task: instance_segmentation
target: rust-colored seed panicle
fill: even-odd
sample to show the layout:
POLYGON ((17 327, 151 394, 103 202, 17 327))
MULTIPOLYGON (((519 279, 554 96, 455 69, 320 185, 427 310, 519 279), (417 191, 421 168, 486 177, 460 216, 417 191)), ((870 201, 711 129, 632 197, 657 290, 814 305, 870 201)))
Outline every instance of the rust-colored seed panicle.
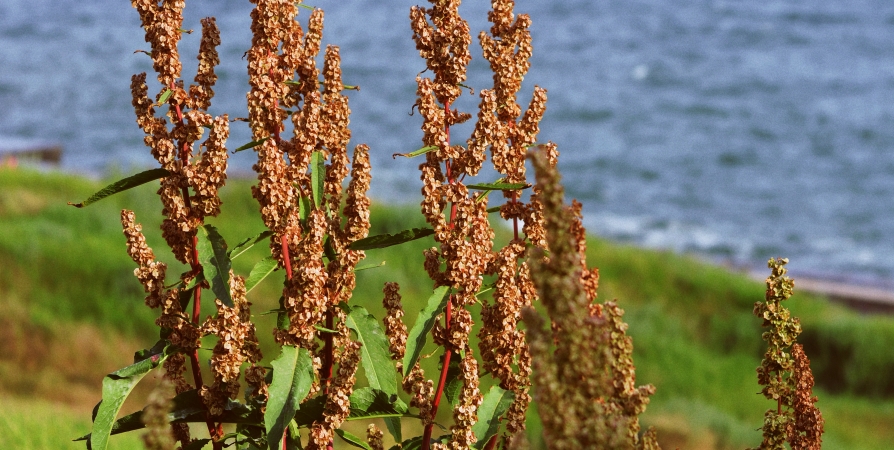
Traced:
POLYGON ((308 445, 308 449, 325 449, 331 442, 334 436, 334 431, 339 428, 350 413, 350 397, 356 380, 355 374, 360 361, 360 342, 349 341, 344 345, 339 362, 338 372, 329 389, 323 415, 323 419, 314 423, 310 432, 310 441, 308 445))
POLYGON ((815 405, 818 400, 813 394, 814 379, 810 366, 810 362, 801 345, 796 343, 792 347, 792 355, 794 364, 792 370, 792 376, 794 380, 795 394, 792 407, 794 418, 793 424, 789 429, 789 442, 793 450, 817 450, 821 449, 825 422, 820 411, 815 405))
POLYGON ((214 382, 212 386, 200 388, 200 395, 212 415, 220 415, 229 398, 234 400, 239 392, 239 383, 240 369, 245 362, 258 363, 262 357, 256 337, 254 325, 251 321, 250 304, 245 297, 245 282, 241 276, 235 276, 230 272, 230 289, 234 304, 233 308, 225 306, 220 300, 216 300, 217 312, 216 317, 209 317, 202 326, 203 335, 216 335, 218 339, 210 361, 214 382))
POLYGON ((448 448, 455 450, 462 450, 470 448, 477 440, 471 428, 478 420, 477 411, 483 399, 479 389, 478 363, 470 350, 460 362, 460 371, 463 383, 463 387, 453 412, 454 424, 451 428, 452 436, 448 448))
POLYGON ((391 354, 391 358, 397 362, 397 371, 403 373, 402 360, 405 354, 408 334, 407 328, 402 319, 404 312, 399 291, 399 284, 392 282, 386 282, 383 289, 384 294, 383 305, 386 311, 383 321, 386 335, 389 341, 389 347, 391 354))
POLYGON ((374 424, 369 424, 367 428, 367 442, 370 447, 374 450, 384 450, 384 442, 383 444, 384 433, 374 424))
POLYGON ((425 380, 424 372, 418 362, 404 379, 402 383, 402 388, 411 396, 410 405, 419 409, 419 414, 422 419, 424 424, 428 424, 432 422, 433 418, 431 413, 434 390, 433 380, 425 380))
POLYGON ((127 251, 130 257, 139 267, 134 270, 134 274, 143 286, 147 295, 144 302, 151 308, 158 308, 161 304, 161 300, 164 290, 164 281, 167 266, 163 263, 154 260, 154 254, 147 244, 140 224, 135 223, 134 211, 122 210, 121 215, 121 221, 127 241, 127 251))
POLYGON ((201 19, 202 31, 198 57, 199 63, 197 73, 194 80, 196 84, 189 87, 189 107, 194 109, 207 110, 210 106, 210 101, 214 94, 213 87, 218 78, 214 69, 220 62, 217 49, 221 42, 219 30, 213 17, 201 19))
POLYGON ((153 61, 153 68, 158 74, 158 80, 164 86, 171 85, 180 77, 181 65, 177 48, 181 35, 182 20, 182 12, 185 5, 185 0, 167 0, 160 3, 153 0, 132 0, 132 5, 138 12, 145 32, 145 41, 151 44, 151 54, 153 61))

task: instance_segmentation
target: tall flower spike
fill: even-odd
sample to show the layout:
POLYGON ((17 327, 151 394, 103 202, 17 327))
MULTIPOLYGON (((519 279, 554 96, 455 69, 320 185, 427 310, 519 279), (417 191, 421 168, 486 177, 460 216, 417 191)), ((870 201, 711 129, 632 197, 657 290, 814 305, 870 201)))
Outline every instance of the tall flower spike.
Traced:
POLYGON ((133 261, 138 264, 138 268, 134 270, 134 274, 142 284, 147 295, 144 302, 151 308, 158 308, 161 304, 161 298, 163 294, 165 274, 167 266, 163 263, 155 261, 153 250, 147 246, 140 224, 135 223, 134 211, 122 210, 121 215, 121 221, 127 241, 128 253, 133 261))
POLYGON ((355 373, 360 361, 360 351, 361 343, 350 341, 344 347, 339 363, 338 373, 330 387, 323 413, 323 420, 315 422, 312 427, 310 433, 311 438, 308 444, 308 449, 325 449, 331 443, 336 429, 340 427, 350 413, 350 398, 355 382, 355 373))
POLYGON ((824 431, 824 420, 820 411, 815 405, 818 400, 813 394, 814 379, 810 367, 810 362, 800 344, 795 344, 791 347, 794 364, 792 371, 796 391, 793 404, 794 422, 789 430, 789 442, 793 450, 819 450, 822 445, 822 435, 824 431))
POLYGON ((521 312, 528 325, 528 337, 533 364, 535 395, 543 410, 552 412, 540 416, 544 423, 544 433, 553 448, 563 449, 592 448, 641 448, 646 441, 639 441, 637 415, 644 409, 646 396, 652 393, 651 387, 633 389, 633 370, 630 341, 623 334, 626 327, 620 320, 620 310, 608 303, 608 313, 603 313, 601 305, 591 309, 588 295, 580 277, 580 255, 573 229, 573 209, 564 207, 562 190, 556 169, 550 165, 546 155, 531 151, 531 156, 537 179, 544 211, 547 245, 550 250, 549 259, 543 258, 544 250, 534 247, 530 253, 531 272, 542 302, 554 323, 551 332, 542 318, 530 306, 521 312), (549 350, 554 340, 556 347, 554 353, 549 350))
POLYGON ((220 62, 216 48, 220 43, 220 34, 214 18, 210 17, 202 19, 202 32, 198 58, 199 64, 195 80, 196 84, 189 87, 189 107, 194 109, 207 110, 210 106, 210 101, 214 94, 213 87, 218 78, 214 70, 220 62))
POLYGON ((402 373, 403 369, 402 364, 402 360, 405 354, 408 334, 406 326, 401 319, 404 315, 404 312, 399 291, 399 284, 392 282, 386 282, 383 290, 384 294, 383 305, 386 311, 386 316, 382 319, 385 326, 385 333, 389 340, 389 347, 391 354, 391 358, 397 362, 397 371, 402 373))

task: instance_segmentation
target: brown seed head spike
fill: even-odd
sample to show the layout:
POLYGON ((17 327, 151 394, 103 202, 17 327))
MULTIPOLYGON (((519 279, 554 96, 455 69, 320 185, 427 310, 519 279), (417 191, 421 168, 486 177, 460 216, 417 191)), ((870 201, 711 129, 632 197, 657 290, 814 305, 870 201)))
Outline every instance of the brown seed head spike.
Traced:
POLYGON ((213 17, 202 19, 202 34, 198 57, 199 65, 195 79, 196 85, 190 86, 189 94, 190 98, 189 107, 194 109, 207 110, 210 106, 210 101, 214 94, 213 87, 218 78, 214 70, 220 62, 216 47, 221 43, 219 30, 213 17))
POLYGON ((134 270, 134 274, 142 284, 147 295, 144 302, 151 308, 158 308, 161 304, 161 300, 164 290, 164 282, 167 265, 163 263, 155 261, 152 249, 148 247, 144 236, 141 231, 141 225, 136 223, 133 211, 121 210, 121 221, 127 241, 127 251, 131 259, 140 266, 134 270))

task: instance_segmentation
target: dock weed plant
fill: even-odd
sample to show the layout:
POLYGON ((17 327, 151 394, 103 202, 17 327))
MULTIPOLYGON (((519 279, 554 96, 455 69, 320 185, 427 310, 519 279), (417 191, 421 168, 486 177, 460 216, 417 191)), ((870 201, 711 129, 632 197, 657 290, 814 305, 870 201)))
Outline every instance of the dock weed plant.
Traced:
POLYGON ((815 405, 817 398, 812 395, 814 380, 807 357, 801 345, 795 341, 801 332, 800 321, 789 312, 781 303, 791 297, 795 283, 786 274, 787 259, 772 259, 767 263, 772 272, 766 281, 767 288, 765 301, 755 303, 754 314, 763 320, 763 326, 769 329, 761 335, 768 346, 760 366, 757 370, 759 383, 763 386, 761 393, 768 399, 777 401, 777 409, 765 412, 761 449, 784 449, 787 441, 793 449, 821 449, 824 421, 820 412, 815 405))
MULTIPOLYGON (((120 212, 124 235, 148 307, 158 310, 159 341, 134 355, 134 363, 103 378, 102 401, 94 408, 92 433, 79 439, 95 450, 106 449, 111 435, 147 428, 144 440, 147 448, 332 449, 336 438, 358 448, 383 449, 385 433, 371 422, 365 440, 343 429, 345 421, 383 422, 398 449, 524 449, 526 416, 532 400, 537 400, 545 441, 550 448, 658 449, 655 430, 641 431, 638 419, 656 388, 636 385, 632 343, 617 302, 597 302, 598 269, 588 267, 580 203, 565 204, 557 170, 558 146, 536 142, 546 107, 546 90, 536 86, 526 109, 516 102, 532 54, 531 17, 514 13, 512 0, 492 0, 489 31, 478 34, 483 53, 493 72, 493 86, 480 90, 477 115, 458 110, 457 99, 472 88, 464 85, 472 40, 469 27, 459 14, 460 0, 430 0, 431 6, 410 9, 411 33, 427 69, 418 75, 415 107, 422 119, 422 148, 400 156, 420 159, 421 212, 428 226, 370 237, 370 148, 361 144, 348 151, 350 110, 343 83, 338 46, 321 47, 324 12, 289 0, 253 0, 251 48, 245 53, 249 72, 248 118, 253 141, 233 151, 255 150, 257 183, 251 188, 267 230, 229 247, 222 231, 205 221, 221 211, 218 191, 226 180, 230 117, 209 115, 221 37, 213 18, 202 19, 197 75, 187 87, 177 46, 183 34, 183 0, 132 0, 145 30, 158 86, 151 98, 146 73, 133 76, 131 85, 136 118, 160 167, 117 181, 76 206, 82 207, 129 188, 157 180, 164 218, 160 230, 174 257, 189 269, 174 277, 149 246, 133 211, 120 212), (421 311, 404 312, 399 284, 384 283, 382 323, 351 300, 364 252, 431 236, 436 245, 424 251, 424 268, 433 291, 421 311), (269 302, 278 319, 272 333, 279 355, 264 359, 247 293, 273 273, 283 283, 280 298, 269 302), (165 379, 143 410, 118 417, 125 400, 141 378, 160 367, 165 379), (245 277, 234 272, 232 261, 254 245, 267 243, 270 252, 245 277), (498 246, 490 214, 498 213, 512 231, 507 243, 498 246), (450 129, 475 117, 474 129, 462 144, 450 129), (473 181, 489 157, 499 180, 473 181), (452 408, 452 425, 440 425, 438 412, 445 398, 452 408), (214 315, 201 318, 203 291, 213 299, 214 315), (416 420, 422 435, 404 437, 402 424, 416 420), (438 374, 426 375, 421 362, 438 356, 438 374), (201 423, 208 437, 195 438, 189 423, 201 423), (311 10, 305 28, 297 18, 301 7, 311 10), (525 161, 535 167, 536 183, 530 183, 525 161), (440 350, 422 354, 429 340, 440 350), (481 376, 492 387, 483 393, 481 376)), ((778 410, 766 413, 763 448, 819 448, 822 419, 814 404, 809 363, 794 339, 800 327, 779 304, 792 291, 781 264, 772 261, 767 300, 754 308, 771 328, 764 336, 771 347, 758 373, 764 395, 778 401, 778 410)))

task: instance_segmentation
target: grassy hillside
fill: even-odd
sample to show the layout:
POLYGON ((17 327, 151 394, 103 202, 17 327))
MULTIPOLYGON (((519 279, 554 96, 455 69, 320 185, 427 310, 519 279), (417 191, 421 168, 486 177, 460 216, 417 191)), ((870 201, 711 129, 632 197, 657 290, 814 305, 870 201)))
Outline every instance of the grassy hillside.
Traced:
MULTIPOLYGON (((158 257, 170 264, 169 283, 185 268, 172 260, 159 234, 160 203, 149 185, 106 199, 80 211, 65 203, 82 200, 104 184, 70 175, 0 169, 0 309, 0 386, 0 433, 12 440, 13 448, 83 448, 66 440, 88 430, 90 410, 99 397, 101 376, 129 363, 131 353, 152 343, 157 333, 152 323, 157 312, 144 307, 142 289, 132 274, 134 266, 125 253, 119 220, 120 208, 133 209, 158 257), (44 426, 52 416, 53 428, 44 426)), ((656 384, 658 391, 642 421, 659 428, 664 448, 739 448, 758 444, 763 411, 772 406, 759 395, 755 371, 763 350, 759 320, 750 315, 754 302, 763 298, 763 286, 737 274, 678 255, 638 249, 593 238, 590 242, 589 263, 600 268, 600 299, 619 299, 633 336, 639 381, 656 384)), ((886 317, 863 317, 815 297, 797 293, 787 306, 802 319, 804 342, 817 378, 820 409, 826 418, 826 449, 881 448, 893 441, 894 387, 889 375, 894 372, 894 320, 886 317)), ((385 281, 399 281, 410 320, 432 289, 422 269, 422 250, 434 243, 428 238, 396 248, 370 251, 364 264, 385 261, 385 266, 360 272, 355 299, 381 318, 381 287, 385 281)), ((232 180, 222 192, 224 215, 211 221, 231 244, 264 230, 246 181, 232 180)), ((275 306, 282 275, 274 274, 249 295, 268 358, 274 356, 271 335, 273 316, 259 315, 275 306)), ((372 210, 374 233, 393 232, 424 223, 416 207, 377 206, 372 210)), ((267 249, 260 244, 234 262, 236 273, 246 274, 267 249)), ((118 440, 122 448, 131 448, 134 441, 118 440)), ((138 408, 138 400, 124 409, 138 408)))

